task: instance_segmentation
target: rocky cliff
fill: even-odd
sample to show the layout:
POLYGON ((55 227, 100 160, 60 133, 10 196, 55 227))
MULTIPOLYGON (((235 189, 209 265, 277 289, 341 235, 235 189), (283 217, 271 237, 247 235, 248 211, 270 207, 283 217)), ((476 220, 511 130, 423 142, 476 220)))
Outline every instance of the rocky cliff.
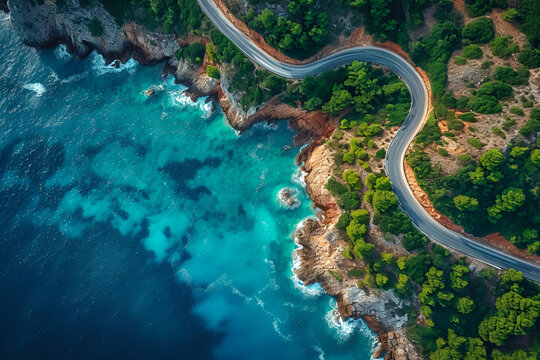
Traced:
POLYGON ((297 252, 301 264, 295 273, 301 281, 307 285, 319 282, 328 294, 336 298, 338 302, 338 310, 342 318, 361 318, 365 320, 371 329, 378 333, 380 345, 375 357, 385 354, 385 359, 404 360, 414 360, 421 359, 410 340, 405 336, 404 327, 407 322, 407 316, 402 310, 405 301, 397 298, 392 291, 380 290, 365 290, 357 287, 356 280, 349 277, 347 273, 358 265, 354 262, 345 258, 342 254, 346 247, 346 243, 341 232, 334 227, 340 215, 340 210, 333 196, 324 186, 333 173, 333 152, 327 145, 314 145, 308 152, 303 169, 307 174, 305 178, 306 190, 317 207, 324 210, 324 214, 319 214, 318 219, 307 219, 297 230, 295 237, 296 241, 301 248, 297 252), (336 273, 341 279, 336 278, 336 273))

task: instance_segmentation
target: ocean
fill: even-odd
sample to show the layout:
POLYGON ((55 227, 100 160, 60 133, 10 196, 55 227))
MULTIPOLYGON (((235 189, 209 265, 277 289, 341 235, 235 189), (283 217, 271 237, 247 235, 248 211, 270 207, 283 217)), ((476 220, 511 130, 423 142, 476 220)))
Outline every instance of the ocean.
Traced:
POLYGON ((300 149, 293 145, 294 132, 283 122, 276 126, 258 125, 239 136, 228 124, 221 110, 202 98, 193 103, 183 92, 186 88, 161 75, 161 65, 146 67, 131 60, 117 68, 105 65, 102 57, 94 52, 81 61, 68 54, 64 46, 42 50, 24 46, 9 25, 9 16, 0 13, 0 306, 0 359, 370 359, 377 344, 376 336, 362 320, 344 322, 336 318, 336 302, 324 293, 319 284, 304 286, 294 275, 294 229, 303 219, 316 213, 303 187, 301 173, 294 160, 300 149), (286 186, 294 190, 300 203, 292 210, 279 202, 277 193, 286 186), (143 94, 148 87, 157 90, 151 98, 143 94))

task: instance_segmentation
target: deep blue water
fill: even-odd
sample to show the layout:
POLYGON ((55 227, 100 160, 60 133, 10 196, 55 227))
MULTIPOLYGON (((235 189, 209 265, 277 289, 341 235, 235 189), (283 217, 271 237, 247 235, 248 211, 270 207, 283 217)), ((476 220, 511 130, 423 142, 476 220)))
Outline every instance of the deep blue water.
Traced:
POLYGON ((294 244, 290 236, 298 222, 315 213, 303 189, 294 160, 299 149, 292 144, 293 133, 282 123, 279 127, 257 126, 239 137, 228 125, 219 108, 212 111, 202 98, 195 104, 182 94, 184 87, 160 76, 161 66, 143 67, 131 60, 119 69, 104 66, 102 57, 94 53, 84 60, 73 59, 64 49, 38 50, 22 45, 9 26, 8 16, 0 15, 0 282, 0 359, 90 358, 261 359, 369 359, 375 338, 362 321, 339 322, 334 317, 335 302, 316 285, 304 288, 292 274, 294 244), (275 196, 285 186, 295 189, 302 204, 294 210, 283 208, 275 196), (147 99, 143 92, 152 85, 158 89, 157 95, 147 99))

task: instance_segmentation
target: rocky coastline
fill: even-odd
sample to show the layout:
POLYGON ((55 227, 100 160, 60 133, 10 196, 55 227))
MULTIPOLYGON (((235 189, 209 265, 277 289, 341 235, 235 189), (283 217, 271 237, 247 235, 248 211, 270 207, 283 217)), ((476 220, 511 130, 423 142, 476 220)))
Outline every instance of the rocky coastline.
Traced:
POLYGON ((238 95, 228 91, 227 73, 223 72, 224 77, 220 80, 209 78, 204 71, 205 59, 202 66, 195 66, 174 57, 180 46, 194 42, 207 42, 204 38, 177 39, 174 35, 166 35, 150 31, 134 23, 127 23, 120 27, 100 3, 90 8, 82 8, 77 1, 64 1, 69 11, 59 8, 55 0, 45 0, 40 4, 24 1, 0 0, 0 10, 9 11, 12 26, 26 45, 43 48, 64 44, 70 52, 81 58, 95 50, 103 56, 108 64, 117 60, 124 62, 131 58, 145 65, 164 63, 163 75, 173 74, 178 82, 188 86, 188 92, 193 99, 207 95, 219 103, 232 127, 241 133, 257 122, 288 119, 291 127, 299 132, 294 140, 297 145, 307 144, 296 159, 306 173, 306 191, 320 212, 317 220, 308 218, 295 234, 298 244, 302 246, 297 253, 301 260, 301 266, 297 270, 297 277, 307 285, 319 282, 327 293, 337 299, 339 312, 342 318, 363 318, 371 329, 378 334, 380 346, 374 357, 385 355, 385 359, 420 359, 411 342, 405 335, 403 329, 408 316, 401 311, 402 302, 391 291, 381 291, 376 294, 356 287, 354 282, 339 282, 328 270, 354 267, 341 255, 346 245, 334 226, 341 212, 333 197, 324 186, 332 173, 332 152, 321 140, 331 135, 334 128, 328 120, 328 116, 320 111, 306 111, 280 102, 279 97, 275 97, 259 108, 243 111, 238 95), (85 23, 95 18, 101 19, 103 34, 98 37, 93 37, 85 23))

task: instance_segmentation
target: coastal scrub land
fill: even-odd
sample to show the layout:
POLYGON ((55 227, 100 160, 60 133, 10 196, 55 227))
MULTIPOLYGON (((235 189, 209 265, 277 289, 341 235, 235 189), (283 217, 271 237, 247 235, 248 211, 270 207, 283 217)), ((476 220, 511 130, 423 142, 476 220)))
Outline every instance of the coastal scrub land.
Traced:
MULTIPOLYGON (((177 80, 188 85, 192 97, 215 95, 233 127, 243 132, 256 122, 290 119, 298 144, 307 144, 296 159, 303 164, 307 192, 320 211, 316 219, 306 219, 295 233, 301 265, 296 274, 306 285, 320 282, 326 292, 337 299, 341 317, 363 318, 378 334, 381 345, 376 355, 390 359, 538 359, 540 355, 540 288, 515 270, 500 271, 428 240, 400 208, 384 169, 386 150, 411 108, 409 88, 384 66, 358 62, 295 81, 276 76, 250 60, 208 20, 195 0, 69 1, 9 0, 11 22, 25 43, 41 47, 65 42, 69 50, 82 57, 95 48, 110 61, 132 57, 145 64, 165 61, 165 70, 174 74, 177 80)), ((293 63, 314 60, 351 45, 378 45, 398 52, 419 68, 430 90, 430 110, 424 126, 412 144, 406 160, 408 180, 421 205, 443 225, 532 262, 540 263, 540 191, 540 110, 538 106, 540 78, 540 0, 503 1, 463 0, 450 1, 324 0, 265 1, 261 0, 214 0, 231 22, 273 57, 293 63)))

